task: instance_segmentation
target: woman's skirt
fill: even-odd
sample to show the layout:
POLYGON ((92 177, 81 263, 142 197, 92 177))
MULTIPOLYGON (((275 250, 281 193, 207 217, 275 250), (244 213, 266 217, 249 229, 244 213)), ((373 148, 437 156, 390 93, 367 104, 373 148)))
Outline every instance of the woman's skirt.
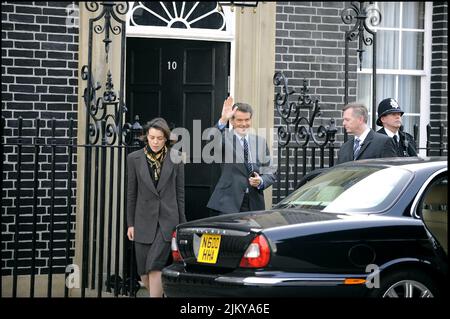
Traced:
POLYGON ((171 258, 171 243, 164 241, 161 232, 159 225, 158 227, 155 238, 152 244, 147 244, 143 243, 135 242, 135 249, 136 255, 137 271, 139 275, 147 275, 151 271, 160 271, 166 266, 170 264, 171 258))

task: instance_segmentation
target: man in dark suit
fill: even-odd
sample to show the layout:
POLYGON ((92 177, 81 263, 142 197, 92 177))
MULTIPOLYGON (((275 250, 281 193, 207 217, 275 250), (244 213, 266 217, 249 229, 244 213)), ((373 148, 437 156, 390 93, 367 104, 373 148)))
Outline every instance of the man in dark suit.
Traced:
POLYGON ((395 99, 387 98, 379 103, 377 112, 378 114, 377 125, 383 127, 376 132, 384 134, 392 138, 396 146, 397 156, 402 157, 417 156, 416 146, 413 136, 401 130, 402 122, 401 118, 404 112, 400 107, 395 99))
POLYGON ((221 117, 216 127, 221 132, 220 136, 221 146, 224 151, 221 166, 222 172, 214 191, 208 202, 207 207, 211 209, 213 215, 228 213, 234 213, 253 210, 261 210, 265 209, 264 195, 263 190, 271 186, 274 182, 276 178, 276 169, 272 163, 270 153, 265 139, 259 136, 250 133, 251 121, 253 112, 251 106, 245 103, 239 103, 233 104, 233 97, 228 97, 224 103, 221 117), (231 130, 226 127, 229 121, 232 126, 231 130))
POLYGON ((373 158, 396 157, 397 155, 393 139, 385 135, 375 132, 367 126, 368 117, 368 113, 367 109, 364 105, 356 103, 347 104, 343 109, 343 125, 347 133, 353 134, 354 136, 344 143, 339 150, 337 164, 355 160, 373 158))

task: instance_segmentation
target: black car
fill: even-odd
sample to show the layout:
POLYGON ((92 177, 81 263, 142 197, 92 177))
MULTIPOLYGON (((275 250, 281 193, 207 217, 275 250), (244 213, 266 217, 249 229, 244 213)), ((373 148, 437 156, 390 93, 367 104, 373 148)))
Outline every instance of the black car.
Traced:
POLYGON ((446 158, 399 158, 391 159, 364 160, 345 163, 327 170, 303 185, 270 210, 231 214, 197 220, 179 225, 174 233, 172 244, 174 263, 164 269, 162 277, 165 294, 169 297, 204 297, 221 296, 244 297, 273 296, 317 297, 344 296, 401 297, 439 297, 447 294, 448 257, 447 244, 447 188, 448 183, 446 158))

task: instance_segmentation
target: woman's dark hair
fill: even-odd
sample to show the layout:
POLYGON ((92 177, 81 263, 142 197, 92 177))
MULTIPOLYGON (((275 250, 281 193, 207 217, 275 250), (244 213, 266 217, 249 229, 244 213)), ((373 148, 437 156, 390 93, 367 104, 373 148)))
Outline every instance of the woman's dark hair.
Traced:
POLYGON ((172 144, 172 142, 170 139, 171 132, 169 127, 166 121, 162 118, 158 117, 153 119, 145 124, 143 128, 143 137, 146 144, 147 142, 147 138, 145 137, 149 134, 148 133, 151 128, 157 129, 163 132, 164 136, 166 139, 166 145, 168 146, 172 144))

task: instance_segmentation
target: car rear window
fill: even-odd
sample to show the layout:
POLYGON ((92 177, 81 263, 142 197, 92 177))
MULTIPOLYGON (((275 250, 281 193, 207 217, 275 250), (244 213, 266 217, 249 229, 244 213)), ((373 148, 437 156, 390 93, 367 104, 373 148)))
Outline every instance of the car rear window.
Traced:
POLYGON ((379 212, 388 208, 395 200, 412 178, 413 173, 405 169, 397 167, 384 168, 382 167, 352 167, 346 166, 344 167, 337 167, 327 172, 320 175, 301 187, 279 203, 278 207, 283 207, 285 206, 339 213, 344 212, 357 212, 366 213, 379 212))

